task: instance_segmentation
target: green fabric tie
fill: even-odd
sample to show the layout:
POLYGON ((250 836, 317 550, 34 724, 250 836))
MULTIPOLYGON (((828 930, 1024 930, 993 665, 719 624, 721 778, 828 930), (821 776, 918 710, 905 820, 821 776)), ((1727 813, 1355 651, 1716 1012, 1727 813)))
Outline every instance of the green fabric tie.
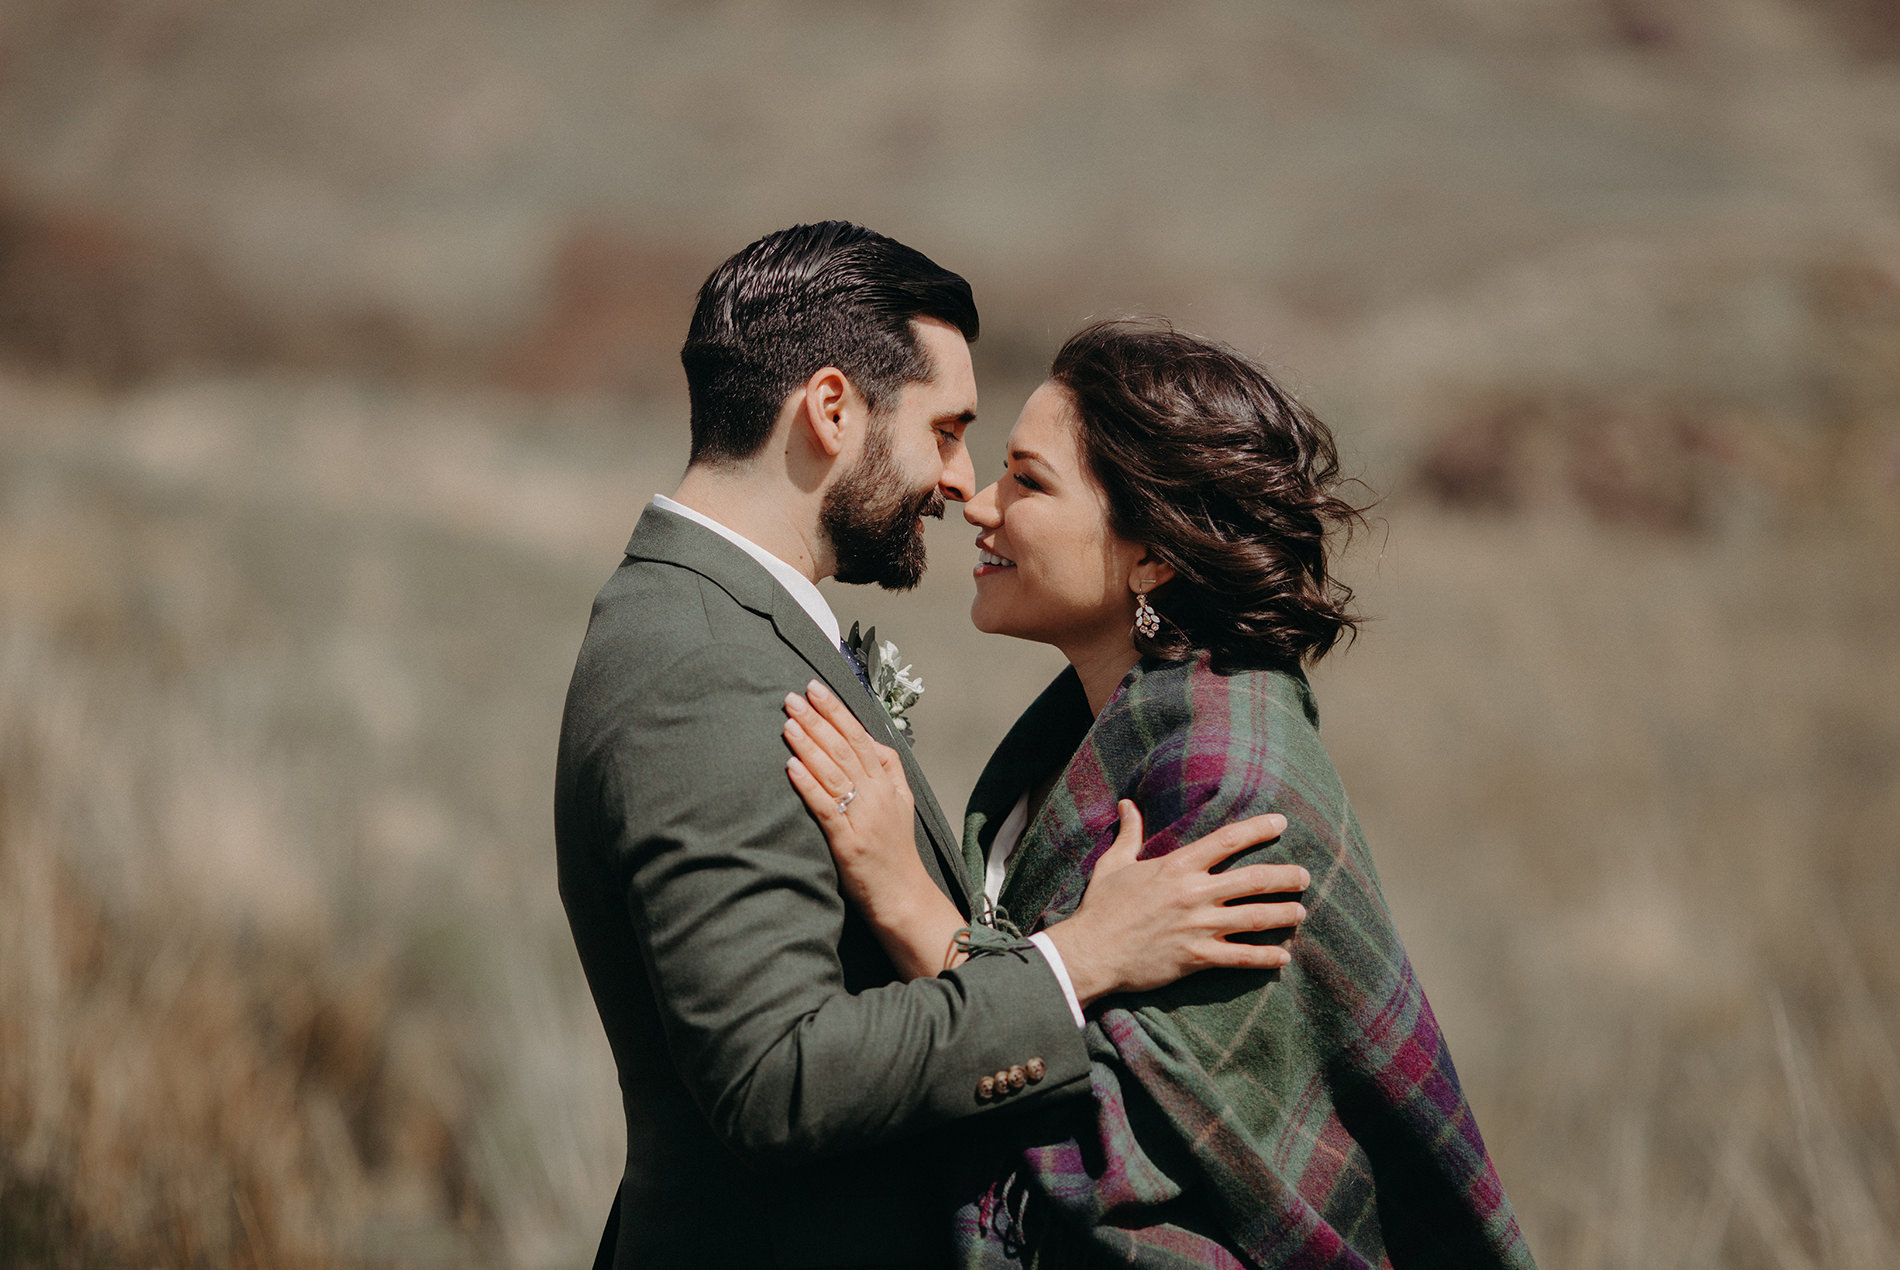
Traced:
POLYGON ((970 924, 958 930, 953 937, 953 946, 967 958, 982 954, 1018 952, 1030 946, 1025 937, 1003 910, 991 904, 986 896, 981 896, 979 910, 970 924))

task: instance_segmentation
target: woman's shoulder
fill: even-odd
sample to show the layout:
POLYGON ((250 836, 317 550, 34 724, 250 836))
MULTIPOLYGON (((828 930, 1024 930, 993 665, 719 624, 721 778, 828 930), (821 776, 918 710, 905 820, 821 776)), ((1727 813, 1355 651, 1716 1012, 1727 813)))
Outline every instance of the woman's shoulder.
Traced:
POLYGON ((1272 667, 1232 667, 1216 669, 1206 652, 1191 659, 1164 662, 1146 658, 1136 667, 1103 717, 1118 715, 1155 738, 1170 732, 1215 730, 1280 733, 1289 730, 1317 732, 1318 713, 1310 686, 1302 672, 1272 667))
POLYGON ((1189 838, 1234 818, 1277 810, 1303 827, 1294 836, 1313 842, 1331 838, 1347 814, 1344 790, 1320 740, 1310 709, 1312 695, 1302 675, 1277 668, 1217 668, 1205 657, 1182 661, 1142 663, 1103 713, 1088 741, 1088 759, 1102 774, 1100 785, 1135 799, 1152 826, 1171 825, 1189 838))

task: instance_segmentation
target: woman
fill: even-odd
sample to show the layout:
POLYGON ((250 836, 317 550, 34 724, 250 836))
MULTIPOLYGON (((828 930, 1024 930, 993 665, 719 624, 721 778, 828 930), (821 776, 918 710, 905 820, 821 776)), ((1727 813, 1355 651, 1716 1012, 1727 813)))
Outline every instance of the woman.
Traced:
MULTIPOLYGON (((1101 1004, 1088 1024, 1094 1100, 1036 1125, 999 1160, 958 1217, 958 1243, 967 1265, 1530 1266, 1531 1259, 1488 1157, 1433 1016, 1398 939, 1358 826, 1317 733, 1317 711, 1303 671, 1355 628, 1348 590, 1328 572, 1328 542, 1359 515, 1339 494, 1336 454, 1328 429, 1241 355, 1163 326, 1114 322, 1089 326, 1066 343, 1009 437, 1005 477, 970 501, 964 515, 979 529, 973 621, 980 630, 1054 644, 1071 664, 1014 725, 980 777, 966 816, 966 854, 1002 915, 1030 933, 1071 912, 1132 799, 1153 829, 1142 854, 1162 854, 1233 818, 1274 810, 1289 824, 1273 853, 1309 869, 1308 917, 1284 972, 1218 971, 1101 1004)), ((791 777, 827 834, 849 889, 899 964, 926 973, 943 964, 945 944, 994 941, 993 931, 968 932, 917 862, 900 767, 832 703, 792 699, 791 777)))

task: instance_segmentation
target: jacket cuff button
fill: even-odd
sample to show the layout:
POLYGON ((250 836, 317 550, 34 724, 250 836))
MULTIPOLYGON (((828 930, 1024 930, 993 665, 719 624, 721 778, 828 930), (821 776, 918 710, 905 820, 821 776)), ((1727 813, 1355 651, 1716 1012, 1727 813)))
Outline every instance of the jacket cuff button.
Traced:
POLYGON ((990 1101, 996 1093, 996 1083, 993 1076, 984 1076, 979 1080, 976 1090, 977 1101, 984 1102, 990 1101))
POLYGON ((1046 1074, 1047 1068, 1044 1060, 1039 1057, 1033 1057, 1023 1065, 1022 1070, 1026 1075, 1027 1081, 1032 1084, 1040 1082, 1046 1074))
POLYGON ((1012 1091, 1009 1078, 1009 1072, 1005 1070, 998 1070, 991 1079, 994 1083, 994 1089, 996 1096, 1001 1097, 1006 1095, 1012 1091))
POLYGON ((1013 1065, 1006 1074, 1010 1090, 1014 1092, 1022 1090, 1027 1082, 1026 1069, 1024 1065, 1013 1065))

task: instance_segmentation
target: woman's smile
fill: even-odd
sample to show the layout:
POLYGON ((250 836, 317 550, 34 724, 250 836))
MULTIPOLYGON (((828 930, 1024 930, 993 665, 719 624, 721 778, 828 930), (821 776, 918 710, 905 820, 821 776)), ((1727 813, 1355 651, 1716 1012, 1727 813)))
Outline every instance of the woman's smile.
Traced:
POLYGON ((1111 646, 1132 657, 1130 625, 1134 606, 1129 577, 1143 554, 1141 547, 1118 538, 1109 527, 1105 494, 1087 467, 1079 447, 1079 424, 1066 389, 1045 383, 1029 398, 1008 439, 1004 475, 965 503, 964 518, 979 529, 972 620, 980 630, 1048 643, 1074 655, 1079 648, 1111 646))
POLYGON ((973 572, 975 577, 982 578, 1003 569, 1014 569, 1015 562, 984 546, 979 539, 978 544, 979 560, 973 572))

